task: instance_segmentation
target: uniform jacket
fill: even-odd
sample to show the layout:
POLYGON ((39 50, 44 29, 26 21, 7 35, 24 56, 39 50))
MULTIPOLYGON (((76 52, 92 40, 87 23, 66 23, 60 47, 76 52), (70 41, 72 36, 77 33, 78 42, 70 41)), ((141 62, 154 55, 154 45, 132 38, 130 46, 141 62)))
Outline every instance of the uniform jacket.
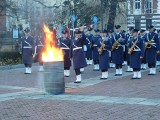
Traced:
POLYGON ((82 68, 87 66, 86 59, 85 61, 85 56, 83 50, 83 45, 84 45, 86 41, 86 37, 84 33, 85 32, 82 32, 82 36, 80 38, 76 38, 72 39, 71 50, 71 56, 73 60, 73 65, 74 69, 77 69, 82 68))
POLYGON ((35 52, 35 47, 34 40, 32 36, 27 37, 29 38, 23 37, 22 40, 22 55, 23 63, 25 64, 29 64, 29 65, 33 63, 33 55, 35 52))
POLYGON ((70 55, 71 43, 72 42, 71 39, 67 38, 65 38, 61 37, 59 40, 59 46, 64 52, 64 67, 70 67, 71 65, 70 55))
POLYGON ((112 43, 112 47, 116 40, 117 41, 121 36, 121 41, 119 42, 118 49, 116 49, 113 51, 112 52, 112 62, 116 64, 122 64, 124 61, 124 50, 123 45, 127 44, 126 43, 125 36, 123 33, 117 33, 119 34, 115 33, 113 35, 112 43))
POLYGON ((136 42, 136 45, 134 51, 129 55, 130 59, 130 67, 133 68, 140 68, 141 66, 141 61, 140 56, 142 56, 143 58, 144 54, 144 43, 143 39, 139 36, 136 38, 132 38, 130 42, 129 41, 129 46, 127 47, 131 48, 134 43, 136 42))
POLYGON ((146 59, 147 63, 151 64, 155 64, 156 63, 156 59, 157 53, 156 52, 160 49, 159 46, 158 34, 157 34, 153 32, 145 34, 144 39, 145 42, 148 42, 152 40, 153 38, 154 41, 152 43, 151 48, 146 48, 146 59))
POLYGON ((99 55, 99 63, 101 71, 102 70, 110 68, 109 67, 110 60, 109 57, 109 52, 112 46, 111 42, 111 38, 110 40, 109 36, 107 36, 103 39, 102 37, 101 43, 100 41, 99 47, 101 47, 102 40, 104 40, 105 47, 103 48, 105 49, 101 55, 99 55))
POLYGON ((91 43, 93 47, 92 46, 93 52, 92 54, 94 55, 92 55, 93 59, 94 60, 99 61, 98 45, 99 45, 99 44, 102 39, 103 38, 99 35, 96 35, 92 37, 92 42, 91 43))
POLYGON ((87 49, 86 54, 86 58, 88 58, 92 59, 92 51, 91 44, 93 35, 91 34, 87 34, 86 37, 86 43, 87 49))

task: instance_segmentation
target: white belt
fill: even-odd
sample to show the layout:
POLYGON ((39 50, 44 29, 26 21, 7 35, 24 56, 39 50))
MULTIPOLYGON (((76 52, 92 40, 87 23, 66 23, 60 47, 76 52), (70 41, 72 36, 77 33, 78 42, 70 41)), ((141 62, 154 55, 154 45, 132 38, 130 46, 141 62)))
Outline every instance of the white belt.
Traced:
POLYGON ((37 45, 40 46, 45 46, 43 45, 37 45))
POLYGON ((33 48, 30 46, 25 46, 22 48, 33 48))
POLYGON ((132 51, 142 51, 139 49, 135 49, 132 51))
POLYGON ((152 43, 150 44, 155 45, 157 43, 152 43))
POLYGON ((93 45, 95 47, 98 45, 93 45))
POLYGON ((123 45, 119 45, 117 46, 122 46, 123 48, 123 45))
POLYGON ((69 50, 69 48, 63 47, 60 48, 64 50, 69 50))
POLYGON ((82 49, 82 47, 75 47, 77 48, 73 48, 73 52, 74 51, 78 49, 82 49))

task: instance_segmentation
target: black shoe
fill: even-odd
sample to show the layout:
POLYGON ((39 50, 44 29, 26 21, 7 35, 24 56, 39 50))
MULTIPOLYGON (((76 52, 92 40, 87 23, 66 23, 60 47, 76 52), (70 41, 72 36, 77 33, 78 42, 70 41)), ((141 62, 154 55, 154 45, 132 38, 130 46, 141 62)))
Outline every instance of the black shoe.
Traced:
POLYGON ((101 78, 99 79, 104 80, 109 79, 107 78, 101 78))
POLYGON ((125 71, 128 72, 134 72, 132 71, 125 71))
POLYGON ((134 80, 132 79, 137 79, 137 77, 133 77, 130 79, 134 80))
POLYGON ((93 69, 93 71, 99 71, 99 69, 93 69))
POLYGON ((71 76, 66 76, 65 74, 65 77, 69 77, 71 76))
POLYGON ((154 75, 156 74, 150 73, 147 75, 154 75))
POLYGON ((145 68, 141 68, 141 70, 147 70, 145 68))
POLYGON ((32 74, 30 73, 23 73, 26 74, 32 74))
POLYGON ((122 74, 115 74, 115 76, 122 76, 122 74))
POLYGON ((73 83, 81 83, 81 81, 76 81, 73 83))

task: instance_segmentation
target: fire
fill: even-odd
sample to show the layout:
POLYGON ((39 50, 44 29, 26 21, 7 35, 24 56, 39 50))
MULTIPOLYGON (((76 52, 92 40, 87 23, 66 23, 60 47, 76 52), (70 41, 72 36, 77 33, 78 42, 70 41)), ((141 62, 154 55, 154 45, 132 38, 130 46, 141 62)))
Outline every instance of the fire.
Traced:
POLYGON ((56 46, 56 34, 54 34, 55 32, 54 33, 51 31, 50 30, 47 26, 47 25, 44 24, 43 26, 44 36, 44 42, 45 48, 42 54, 42 60, 45 62, 50 62, 59 61, 63 61, 63 51, 59 48, 56 46))

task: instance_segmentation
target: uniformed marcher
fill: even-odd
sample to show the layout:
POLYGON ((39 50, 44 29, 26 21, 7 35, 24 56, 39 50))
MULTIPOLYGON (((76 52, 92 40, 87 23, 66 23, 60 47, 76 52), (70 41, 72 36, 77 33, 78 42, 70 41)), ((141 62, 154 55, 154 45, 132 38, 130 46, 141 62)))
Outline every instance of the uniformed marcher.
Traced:
MULTIPOLYGON (((111 42, 112 44, 113 38, 113 34, 114 30, 110 29, 109 31, 108 29, 108 38, 111 42)), ((115 68, 115 65, 112 61, 112 51, 110 49, 109 53, 110 63, 110 68, 115 68)))
POLYGON ((121 76, 122 74, 122 65, 124 61, 124 54, 123 45, 125 45, 125 35, 121 33, 121 28, 120 30, 121 26, 120 25, 116 25, 115 28, 115 32, 117 32, 113 34, 112 49, 112 60, 114 64, 115 62, 116 68, 116 72, 115 76, 121 76))
POLYGON ((63 37, 59 38, 58 42, 59 40, 59 47, 63 50, 64 54, 64 75, 65 77, 69 77, 70 75, 70 70, 71 64, 70 53, 71 45, 71 41, 68 37, 68 33, 67 30, 63 30, 62 32, 62 36, 63 37))
POLYGON ((25 74, 31 74, 32 72, 31 68, 32 66, 33 61, 33 57, 35 54, 35 46, 33 37, 30 35, 30 28, 28 27, 24 29, 25 35, 26 36, 22 38, 22 59, 26 69, 25 72, 25 74))
MULTIPOLYGON (((126 54, 126 48, 127 40, 125 45, 123 45, 124 57, 124 61, 122 65, 124 66, 127 65, 127 58, 125 54, 126 54)), ((126 34, 127 35, 125 30, 122 30, 121 33, 125 35, 125 39, 126 38, 126 34)))
POLYGON ((111 42, 108 35, 107 36, 107 32, 105 29, 102 33, 102 40, 100 42, 98 52, 99 50, 99 63, 102 74, 101 79, 107 79, 108 77, 108 70, 110 61, 109 56, 109 51, 111 50, 112 46, 111 42))
POLYGON ((39 63, 39 70, 40 72, 44 71, 43 64, 42 55, 44 47, 44 43, 43 38, 42 36, 37 36, 35 41, 36 43, 35 42, 35 47, 36 59, 35 57, 36 61, 40 62, 39 63))
MULTIPOLYGON (((147 68, 146 61, 146 52, 144 50, 144 54, 141 65, 141 69, 144 70, 147 68)), ((143 40, 145 39, 145 34, 146 34, 144 29, 141 29, 140 31, 140 35, 143 40)))
MULTIPOLYGON (((160 66, 160 54, 158 52, 157 57, 157 66, 160 66)), ((157 30, 158 35, 159 45, 160 45, 160 30, 157 30)), ((159 46, 159 47, 160 47, 160 46, 159 46)))
POLYGON ((146 56, 146 61, 148 64, 148 66, 150 69, 149 75, 155 75, 156 73, 156 59, 157 53, 159 50, 159 45, 158 34, 154 32, 154 25, 153 27, 152 25, 148 27, 149 33, 148 32, 145 36, 145 40, 146 56))
POLYGON ((80 29, 75 31, 75 37, 76 38, 72 39, 72 44, 71 49, 72 47, 71 54, 72 52, 71 57, 73 60, 73 66, 75 70, 77 80, 76 78, 76 81, 73 83, 81 83, 82 77, 81 79, 81 75, 80 68, 83 68, 87 66, 86 59, 85 61, 85 56, 83 50, 83 45, 84 45, 86 41, 86 37, 83 31, 83 27, 80 27, 80 29))
POLYGON ((130 56, 129 55, 130 59, 130 65, 132 69, 133 67, 133 75, 132 79, 141 79, 141 61, 143 57, 144 53, 144 43, 143 39, 140 39, 142 38, 138 35, 138 31, 140 30, 134 29, 133 32, 133 37, 129 43, 129 47, 128 45, 129 48, 128 53, 130 56))
POLYGON ((96 31, 95 29, 95 34, 92 38, 91 46, 93 50, 92 57, 93 55, 94 69, 92 70, 96 71, 99 71, 99 59, 98 46, 99 42, 103 39, 102 38, 100 35, 100 31, 98 28, 96 31))
POLYGON ((126 39, 125 50, 125 54, 124 55, 127 61, 127 71, 125 72, 133 72, 133 68, 130 67, 130 58, 128 52, 128 45, 130 41, 133 37, 133 31, 134 27, 130 27, 129 29, 129 33, 127 34, 126 35, 126 39))
POLYGON ((87 49, 86 54, 87 64, 90 65, 91 65, 93 61, 92 58, 92 52, 91 43, 93 35, 91 33, 92 29, 90 26, 87 31, 86 38, 86 43, 87 49))

